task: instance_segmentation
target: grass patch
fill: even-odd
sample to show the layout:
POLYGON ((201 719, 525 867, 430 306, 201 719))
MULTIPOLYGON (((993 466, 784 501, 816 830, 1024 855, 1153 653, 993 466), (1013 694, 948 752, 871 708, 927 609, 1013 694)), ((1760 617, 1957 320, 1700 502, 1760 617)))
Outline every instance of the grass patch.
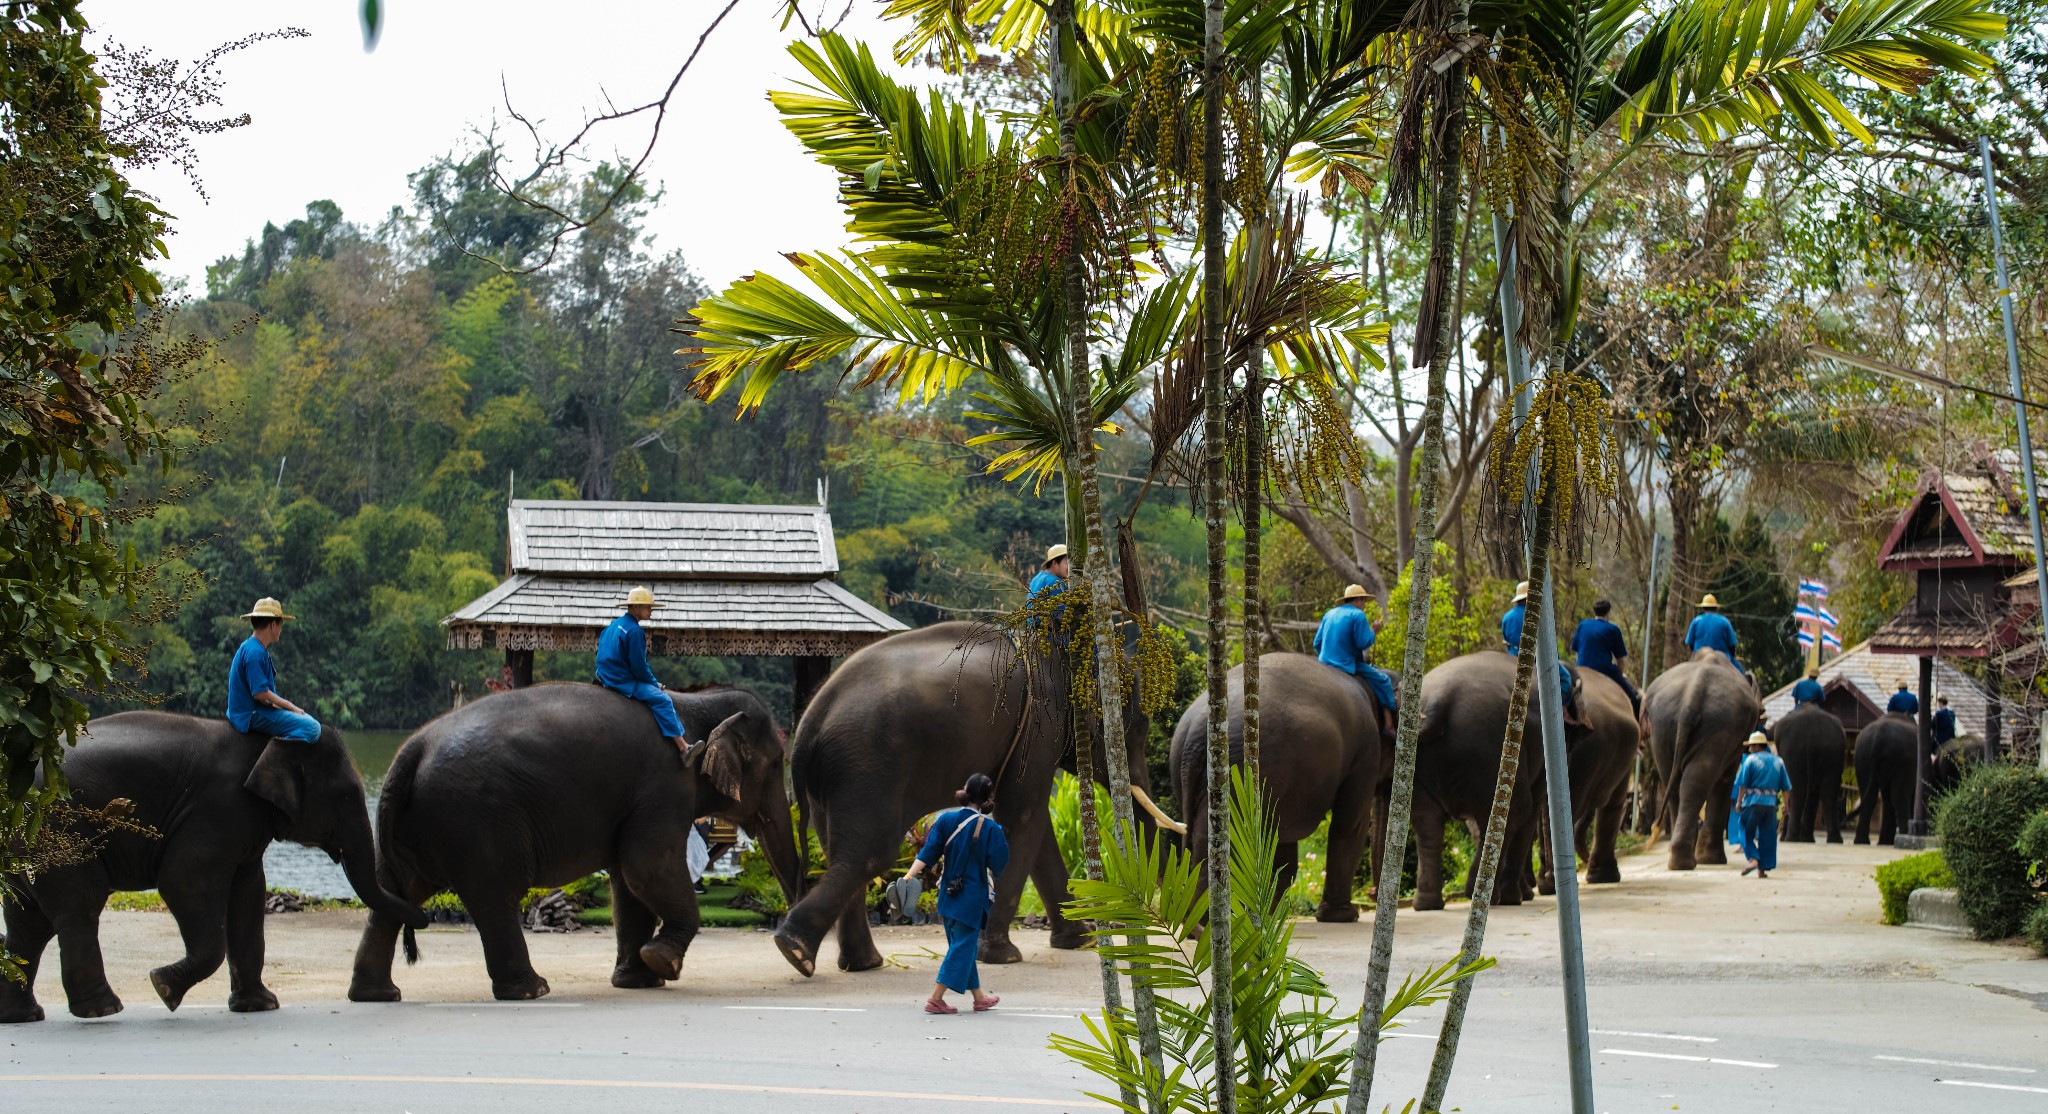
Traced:
POLYGON ((110 895, 106 905, 107 911, 120 912, 167 912, 166 907, 157 891, 116 892, 110 895))

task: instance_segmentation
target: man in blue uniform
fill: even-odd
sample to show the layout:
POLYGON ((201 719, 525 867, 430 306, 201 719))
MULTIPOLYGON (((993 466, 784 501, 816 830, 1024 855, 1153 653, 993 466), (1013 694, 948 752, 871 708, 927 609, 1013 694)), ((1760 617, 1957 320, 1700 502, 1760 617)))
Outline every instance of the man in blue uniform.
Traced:
POLYGON ((1937 709, 1931 716, 1931 735, 1934 745, 1938 748, 1956 737, 1958 732, 1955 713, 1948 706, 1949 702, 1946 697, 1937 697, 1937 709))
POLYGON ((1780 795, 1790 792, 1791 784, 1783 761, 1771 752, 1769 738, 1760 731, 1750 734, 1745 746, 1749 753, 1742 761, 1734 783, 1735 805, 1741 819, 1743 855, 1748 865, 1741 873, 1746 876, 1754 871, 1761 880, 1777 867, 1776 859, 1780 795))
POLYGON ((1027 596, 1027 606, 1043 596, 1062 594, 1066 588, 1066 579, 1070 572, 1071 564, 1068 547, 1064 544, 1055 544, 1048 549, 1041 569, 1030 581, 1027 596))
POLYGON ((1901 681, 1898 685, 1896 692, 1890 697, 1886 709, 1887 713, 1894 713, 1911 717, 1916 716, 1919 710, 1918 698, 1909 690, 1908 682, 1901 681))
POLYGON ((1795 684, 1792 691, 1795 707, 1802 704, 1821 700, 1825 694, 1823 686, 1818 681, 1819 669, 1810 669, 1806 677, 1795 684))
POLYGON ((635 587, 628 594, 625 612, 603 631, 598 642, 595 673, 598 684, 645 704, 652 713, 659 729, 681 752, 687 752, 688 744, 672 700, 651 671, 646 655, 646 635, 640 624, 650 618, 657 601, 648 587, 635 587))
POLYGON ((1362 586, 1353 583, 1347 587, 1339 604, 1327 610, 1312 641, 1319 661, 1358 678, 1372 695, 1379 708, 1381 733, 1390 739, 1395 735, 1397 698, 1390 676, 1363 658, 1376 640, 1376 626, 1363 608, 1368 594, 1362 586))
POLYGON ((250 612, 241 617, 251 622, 252 632, 239 646, 231 662, 226 717, 238 731, 309 743, 318 741, 322 730, 317 720, 277 692, 275 666, 268 649, 281 637, 282 623, 293 618, 284 612, 278 599, 267 597, 258 600, 250 612))
POLYGON ((1720 614, 1718 601, 1715 595, 1707 593, 1698 606, 1702 612, 1694 618, 1688 628, 1684 641, 1689 650, 1713 649, 1721 653, 1744 677, 1749 676, 1736 657, 1737 636, 1732 625, 1724 615, 1720 614))
POLYGON ((1594 617, 1580 622, 1575 629, 1570 644, 1578 665, 1606 675, 1621 687, 1638 713, 1640 713, 1640 697, 1621 664, 1628 656, 1625 639, 1621 629, 1607 618, 1612 606, 1610 601, 1601 598, 1593 605, 1594 617))
MULTIPOLYGON (((1518 583, 1510 608, 1502 617, 1501 628, 1507 651, 1512 656, 1519 656, 1526 617, 1526 603, 1530 587, 1528 581, 1518 583)), ((1564 718, 1567 724, 1577 725, 1572 699, 1572 677, 1567 667, 1560 660, 1558 668, 1564 718)))

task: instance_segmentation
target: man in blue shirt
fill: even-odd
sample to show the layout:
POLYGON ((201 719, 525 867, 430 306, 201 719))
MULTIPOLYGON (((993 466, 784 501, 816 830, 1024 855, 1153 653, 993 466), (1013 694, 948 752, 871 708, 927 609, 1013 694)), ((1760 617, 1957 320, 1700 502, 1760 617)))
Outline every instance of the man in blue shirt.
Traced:
POLYGON ((281 637, 282 623, 293 618, 284 612, 278 599, 267 597, 258 600, 250 612, 241 617, 252 623, 252 633, 238 647, 230 667, 226 717, 238 731, 307 743, 316 742, 322 733, 319 722, 277 692, 275 666, 268 649, 281 637))
POLYGON ((1916 716, 1919 710, 1918 698, 1910 690, 1907 682, 1903 681, 1898 684, 1897 691, 1890 697, 1886 709, 1887 713, 1895 713, 1910 717, 1916 716))
POLYGON ((1791 693, 1796 707, 1802 704, 1822 700, 1825 694, 1823 686, 1818 681, 1819 669, 1810 669, 1806 677, 1795 684, 1791 693))
POLYGON ((1770 740, 1759 730, 1751 734, 1746 743, 1749 753, 1742 763, 1735 780, 1736 805, 1741 817, 1743 853, 1748 865, 1741 873, 1746 876, 1754 871, 1760 878, 1767 878, 1769 870, 1776 868, 1776 856, 1779 795, 1790 791, 1789 776, 1781 759, 1770 751, 1770 740))
POLYGON ((1694 652, 1704 649, 1718 650, 1744 677, 1749 676, 1736 657, 1737 636, 1730 621, 1719 612, 1719 604, 1715 595, 1707 593, 1698 605, 1702 612, 1692 620, 1685 637, 1685 645, 1694 652))
POLYGON ((1320 662, 1359 678, 1372 695, 1378 707, 1382 734, 1391 739, 1396 731, 1397 697, 1389 674, 1362 659, 1376 640, 1376 627, 1364 609, 1368 594, 1362 586, 1353 583, 1346 588, 1341 602, 1327 611, 1322 618, 1312 643, 1320 662))
POLYGON ((1949 709, 1947 697, 1937 697, 1937 709, 1931 716, 1931 735, 1934 745, 1938 748, 1956 737, 1958 732, 1955 713, 1949 709))
POLYGON ((1574 630, 1570 644, 1578 665, 1606 675, 1621 687, 1638 713, 1640 713, 1640 696, 1621 665, 1628 655, 1624 635, 1618 626, 1607 618, 1612 606, 1610 601, 1601 598, 1593 604, 1594 617, 1580 622, 1574 630))
MULTIPOLYGON (((1530 587, 1528 581, 1518 583, 1510 608, 1502 617, 1501 628, 1507 651, 1512 656, 1519 656, 1526 617, 1526 602, 1530 587)), ((1558 665, 1558 672, 1562 696, 1564 718, 1568 724, 1577 725, 1572 700, 1572 677, 1567 667, 1560 661, 1558 665)))
POLYGON ((602 686, 643 703, 650 709, 663 736, 675 744, 679 752, 687 752, 688 744, 672 700, 651 671, 646 655, 646 635, 640 624, 650 617, 657 601, 648 587, 635 587, 628 594, 625 613, 611 623, 600 635, 596 658, 596 680, 602 686))
POLYGON ((1068 547, 1064 544, 1055 544, 1048 549, 1041 569, 1030 581, 1027 596, 1027 606, 1044 596, 1064 593, 1071 566, 1068 547))

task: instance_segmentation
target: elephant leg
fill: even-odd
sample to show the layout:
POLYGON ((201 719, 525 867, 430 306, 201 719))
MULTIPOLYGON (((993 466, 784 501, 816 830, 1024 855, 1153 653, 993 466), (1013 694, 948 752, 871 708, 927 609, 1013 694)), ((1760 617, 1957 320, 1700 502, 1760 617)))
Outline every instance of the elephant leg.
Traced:
MULTIPOLYGON (((1003 964, 1020 962, 1023 956, 1009 937, 1028 872, 1021 870, 1006 870, 995 882, 993 900, 980 938, 978 959, 980 963, 1003 964)), ((1014 814, 1000 802, 994 817, 1003 825, 1010 844, 1013 861, 1035 864, 1043 846, 1056 844, 1050 833, 1050 814, 1042 804, 1050 798, 1049 784, 1042 792, 1033 787, 1020 786, 1020 801, 1040 801, 1039 807, 1018 807, 1014 814)), ((1104 824, 1113 823, 1109 817, 1104 817, 1104 824)))
MULTIPOLYGON (((653 939, 657 926, 656 914, 623 884, 615 884, 613 888, 613 910, 616 953, 615 967, 611 977, 611 986, 624 989, 649 989, 661 987, 665 981, 640 958, 640 948, 653 939)), ((612 877, 621 878, 621 872, 614 868, 612 877)))
POLYGON ((1086 923, 1073 921, 1065 915, 1065 904, 1071 897, 1067 867, 1055 839, 1042 839, 1030 873, 1030 878, 1045 908, 1050 930, 1050 947, 1069 950, 1086 947, 1091 941, 1086 923))
POLYGON ((99 921, 105 898, 76 911, 52 916, 60 951, 60 970, 69 1008, 75 1016, 86 1018, 109 1016, 122 1011, 123 1005, 107 981, 98 936, 99 921))
POLYGON ((266 887, 261 858, 241 866, 231 883, 226 914, 227 953, 230 981, 229 1010, 240 1013, 261 1012, 278 1009, 278 999, 262 982, 265 948, 264 922, 266 887))
POLYGON ((1299 873, 1299 843, 1290 841, 1277 843, 1273 863, 1275 885, 1273 909, 1278 910, 1284 906, 1287 894, 1299 873))
POLYGON ((473 922, 482 945, 494 997, 500 1000, 530 1000, 545 996, 550 990, 547 981, 532 968, 522 925, 520 905, 523 890, 511 889, 468 891, 458 889, 457 894, 473 922))
POLYGON ((1546 808, 1542 808, 1536 819, 1536 855, 1534 895, 1552 896, 1556 895, 1555 865, 1556 847, 1546 808))
POLYGON ((1388 838, 1391 790, 1387 784, 1375 788, 1373 795, 1373 811, 1370 823, 1371 838, 1370 855, 1370 875, 1367 892, 1368 898, 1376 902, 1378 885, 1384 861, 1383 849, 1388 838))
POLYGON ((1616 851, 1618 838, 1627 803, 1626 786, 1611 795, 1610 800, 1600 807, 1592 818, 1591 828, 1592 838, 1587 863, 1586 880, 1588 884, 1617 884, 1620 880, 1616 851))
POLYGON ((1882 845, 1893 845, 1898 832, 1904 825, 1906 810, 1902 805, 1904 800, 1909 798, 1909 791, 1902 792, 1899 777, 1884 778, 1882 812, 1880 819, 1878 843, 1882 845))
POLYGON ((1536 838, 1536 828, 1533 815, 1521 823, 1513 823, 1515 818, 1511 812, 1511 822, 1504 836, 1500 862, 1497 867, 1492 902, 1495 906, 1518 906, 1533 896, 1531 883, 1534 871, 1532 860, 1536 838))
POLYGON ((1413 810, 1414 838, 1417 854, 1416 889, 1413 907, 1417 912, 1444 909, 1442 858, 1443 833, 1446 818, 1442 811, 1424 795, 1418 795, 1414 800, 1413 810))
POLYGON ((158 891, 178 924, 186 955, 176 962, 150 971, 150 982, 168 1009, 175 1011, 191 988, 217 971, 226 958, 226 922, 233 877, 213 878, 214 869, 179 863, 173 857, 159 876, 175 879, 161 884, 158 891))
POLYGON ((858 831, 845 817, 860 815, 850 809, 822 809, 817 812, 828 864, 820 879, 789 910, 773 939, 786 960, 806 977, 812 976, 823 937, 836 921, 839 925, 840 965, 843 970, 869 970, 884 962, 867 930, 865 908, 859 909, 859 925, 849 925, 843 915, 850 905, 861 906, 869 880, 894 861, 903 832, 895 827, 896 808, 892 802, 877 802, 867 811, 879 833, 858 831))
POLYGON ((840 969, 849 972, 867 971, 881 967, 886 961, 875 944, 869 919, 870 910, 865 900, 866 888, 862 887, 842 908, 838 918, 835 933, 839 954, 837 962, 840 969))
POLYGON ((1733 784, 1735 769, 1731 766, 1720 773, 1715 779, 1706 800, 1706 823, 1698 833, 1698 861, 1703 864, 1724 865, 1728 862, 1725 834, 1733 800, 1733 784))
POLYGON ((56 935, 56 928, 42 908, 22 885, 19 877, 7 880, 12 889, 0 915, 4 915, 6 952, 22 964, 20 981, 0 977, 0 1023, 18 1023, 44 1020, 44 1012, 34 997, 33 990, 41 956, 50 940, 56 935))
POLYGON ((701 919, 686 856, 674 852, 687 843, 687 826, 680 824, 672 826, 651 826, 623 835, 620 874, 624 887, 662 921, 658 930, 636 953, 644 965, 666 982, 679 978, 688 947, 700 930, 701 919))
POLYGON ((1325 877, 1316 913, 1317 921, 1329 923, 1353 923, 1359 919, 1359 910, 1353 899, 1353 888, 1360 861, 1364 857, 1367 835, 1372 819, 1373 787, 1369 784, 1348 784, 1341 788, 1333 804, 1326 850, 1325 877))
POLYGON ((1843 840, 1843 794, 1838 773, 1832 783, 1824 788, 1822 800, 1826 839, 1829 844, 1841 844, 1843 840))
MULTIPOLYGON (((402 925, 396 920, 373 910, 369 913, 356 953, 348 999, 357 1002, 398 1002, 402 996, 393 979, 394 954, 402 925)), ((408 903, 419 906, 439 888, 415 875, 398 876, 388 861, 380 861, 377 871, 377 882, 388 892, 401 897, 408 903)))

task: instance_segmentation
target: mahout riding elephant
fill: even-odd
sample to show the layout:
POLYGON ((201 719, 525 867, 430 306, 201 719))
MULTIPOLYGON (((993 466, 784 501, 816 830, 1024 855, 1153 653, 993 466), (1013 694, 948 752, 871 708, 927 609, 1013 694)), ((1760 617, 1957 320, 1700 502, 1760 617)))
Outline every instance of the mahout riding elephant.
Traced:
POLYGON ((1814 842, 1816 838, 1816 813, 1822 814, 1821 828, 1826 832, 1826 843, 1842 843, 1842 775, 1847 753, 1846 734, 1838 718, 1815 702, 1802 704, 1778 719, 1773 727, 1778 753, 1786 765, 1792 788, 1788 796, 1784 839, 1789 842, 1814 842))
MULTIPOLYGON (((1261 655, 1261 774, 1279 841, 1277 856, 1283 893, 1297 872, 1298 841, 1312 834, 1326 815, 1330 818, 1325 879, 1316 917, 1321 922, 1352 922, 1359 916, 1350 891, 1366 842, 1376 786, 1385 760, 1376 703, 1360 681, 1306 654, 1278 652, 1261 655)), ((1205 689, 1181 716, 1173 734, 1170 759, 1175 792, 1186 824, 1188 846, 1198 861, 1206 853, 1208 824, 1208 780, 1207 757, 1208 697, 1205 689)), ((1228 727, 1231 762, 1237 765, 1243 758, 1243 665, 1228 673, 1228 727)))
MULTIPOLYGON (((896 865, 907 829, 919 818, 954 803, 954 791, 974 772, 995 779, 995 818, 1007 832, 1012 864, 996 881, 994 899, 978 949, 981 963, 1012 963, 1022 959, 1008 932, 1027 876, 1045 904, 1054 948, 1079 948, 1087 942, 1083 927, 1064 918, 1068 874, 1052 833, 1048 807, 1054 775, 1072 745, 1074 710, 1067 669, 1059 654, 1039 654, 1029 633, 1020 644, 998 627, 958 620, 894 635, 849 656, 818 691, 799 722, 792 753, 792 777, 801 812, 820 834, 828 863, 825 873, 789 911, 774 938, 786 959, 805 976, 813 974, 822 937, 836 922, 841 970, 873 970, 885 962, 872 940, 864 897, 870 882, 896 865)), ((1149 806, 1144 720, 1127 699, 1125 733, 1133 786, 1149 806)), ((1093 744, 1098 780, 1107 766, 1099 740, 1093 744)))
POLYGON ((62 978, 71 1013, 88 1018, 115 1014, 123 1005, 108 983, 98 940, 99 919, 110 892, 156 888, 180 929, 186 955, 149 973, 151 984, 169 1009, 176 1010, 189 990, 227 962, 230 974, 229 1009, 239 1013, 276 1009, 279 1001, 262 983, 265 899, 262 853, 275 838, 317 847, 339 861, 357 895, 379 915, 414 928, 426 925, 428 915, 378 885, 364 787, 338 730, 327 726, 312 744, 246 735, 223 720, 140 710, 92 720, 63 764, 73 803, 97 810, 120 798, 131 802, 127 820, 155 829, 158 839, 122 829, 108 832, 89 861, 41 871, 32 879, 11 875, 4 909, 7 950, 27 963, 23 982, 0 978, 0 1022, 37 1021, 45 1016, 32 993, 40 957, 53 935, 60 941, 62 978))
MULTIPOLYGON (((1412 816, 1418 859, 1415 910, 1443 909, 1442 841, 1445 824, 1456 820, 1483 827, 1490 815, 1514 683, 1516 657, 1500 650, 1483 650, 1447 660, 1425 674, 1421 687, 1422 723, 1418 738, 1412 816)), ((1534 872, 1528 868, 1538 833, 1543 772, 1539 702, 1532 691, 1528 704, 1522 758, 1518 766, 1492 902, 1496 905, 1518 905, 1534 896, 1534 872)), ((1589 671, 1567 666, 1573 678, 1572 705, 1576 708, 1589 671)), ((1469 895, 1476 876, 1476 858, 1464 884, 1469 895)), ((1573 727, 1567 741, 1583 733, 1584 727, 1573 727)))
POLYGON ((1869 844, 1871 815, 1882 802, 1878 844, 1892 845, 1896 831, 1912 816, 1916 785, 1915 756, 1919 749, 1919 727, 1913 719, 1901 714, 1885 714, 1862 729, 1856 739, 1854 760, 1860 800, 1856 815, 1855 844, 1869 844))
MULTIPOLYGON (((726 687, 670 694, 693 747, 680 756, 641 703, 593 684, 554 682, 489 696, 442 716, 413 734, 399 750, 384 780, 378 811, 379 881, 416 902, 444 889, 455 892, 476 926, 496 999, 535 999, 549 992, 548 982, 533 970, 522 929, 520 901, 530 888, 562 885, 601 869, 610 871, 617 950, 612 986, 648 989, 676 979, 701 922, 684 852, 693 820, 707 816, 729 820, 758 840, 786 894, 800 893, 802 878, 784 785, 784 741, 771 713, 753 693, 726 687)), ((391 963, 400 924, 373 913, 359 943, 349 997, 355 1001, 398 1001, 391 963)))
POLYGON ((1718 651, 1706 649, 1660 674, 1643 694, 1642 720, 1663 785, 1659 824, 1672 838, 1666 865, 1672 870, 1692 870, 1699 863, 1721 864, 1727 862, 1723 838, 1735 774, 1744 741, 1757 725, 1762 711, 1755 685, 1718 651))
MULTIPOLYGON (((1587 884, 1615 884, 1621 880, 1616 855, 1617 838, 1627 800, 1630 777, 1640 745, 1640 729, 1626 692, 1610 678, 1592 669, 1578 671, 1578 711, 1583 727, 1567 729, 1568 763, 1575 849, 1586 849, 1587 884)), ((1543 871, 1537 880, 1536 892, 1547 895, 1556 893, 1548 818, 1547 791, 1538 791, 1542 807, 1543 871)), ((1525 743, 1525 759, 1540 738, 1540 734, 1530 734, 1525 743)))

